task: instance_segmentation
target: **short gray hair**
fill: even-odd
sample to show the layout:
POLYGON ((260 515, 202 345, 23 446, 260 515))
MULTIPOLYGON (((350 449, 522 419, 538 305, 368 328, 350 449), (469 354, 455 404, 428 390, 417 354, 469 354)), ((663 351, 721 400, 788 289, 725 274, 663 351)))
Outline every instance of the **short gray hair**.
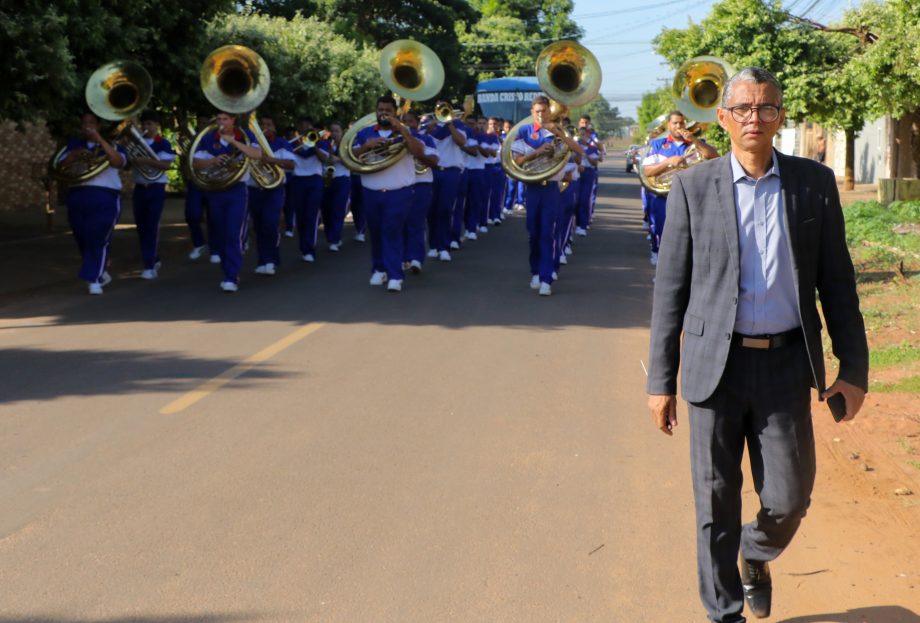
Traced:
POLYGON ((778 104, 781 108, 783 104, 783 90, 779 82, 773 74, 766 70, 758 67, 747 67, 738 72, 731 77, 724 88, 721 103, 721 107, 726 108, 730 102, 733 89, 736 84, 740 82, 752 82, 756 84, 770 84, 775 88, 779 96, 779 100, 778 104))

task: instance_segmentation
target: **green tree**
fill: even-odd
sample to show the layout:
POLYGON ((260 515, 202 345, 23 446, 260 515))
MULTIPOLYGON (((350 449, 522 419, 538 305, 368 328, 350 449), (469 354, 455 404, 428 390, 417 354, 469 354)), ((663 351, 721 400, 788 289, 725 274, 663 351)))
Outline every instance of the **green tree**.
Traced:
POLYGON ((570 118, 576 124, 579 117, 586 114, 590 116, 592 125, 601 138, 617 134, 624 128, 636 122, 630 117, 622 117, 617 107, 612 107, 604 97, 598 96, 586 105, 571 109, 570 118))

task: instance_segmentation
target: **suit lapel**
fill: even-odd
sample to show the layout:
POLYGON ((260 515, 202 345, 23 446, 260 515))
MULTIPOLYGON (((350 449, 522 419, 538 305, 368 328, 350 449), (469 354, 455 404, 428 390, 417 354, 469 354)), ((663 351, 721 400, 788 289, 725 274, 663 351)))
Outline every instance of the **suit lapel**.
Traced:
POLYGON ((797 268, 797 251, 799 247, 798 214, 800 195, 800 180, 792 159, 779 152, 775 152, 779 169, 783 199, 783 216, 794 269, 797 268))
POLYGON ((715 182, 719 203, 719 209, 731 265, 734 271, 736 279, 740 276, 740 258, 737 216, 734 195, 732 172, 730 156, 726 155, 721 158, 719 175, 715 178, 715 182))

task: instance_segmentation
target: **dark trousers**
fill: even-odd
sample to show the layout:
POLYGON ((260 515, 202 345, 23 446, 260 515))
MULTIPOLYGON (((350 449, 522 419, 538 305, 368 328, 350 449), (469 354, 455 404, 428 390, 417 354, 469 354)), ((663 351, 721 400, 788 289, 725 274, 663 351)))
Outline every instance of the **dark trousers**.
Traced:
POLYGON ((79 273, 80 278, 91 283, 100 282, 106 267, 112 235, 120 214, 120 191, 96 186, 74 186, 68 190, 66 202, 70 227, 81 254, 82 261, 79 273))
POLYGON ((156 183, 154 184, 136 184, 133 193, 132 207, 141 250, 143 265, 145 269, 153 269, 159 260, 158 247, 160 222, 165 202, 165 183, 156 183))
POLYGON ((324 191, 322 205, 322 221, 327 243, 334 244, 340 243, 351 192, 351 176, 339 176, 332 178, 330 185, 324 191))
POLYGON ((280 265, 280 223, 283 206, 285 202, 285 185, 272 189, 264 189, 260 187, 249 187, 248 206, 253 222, 253 226, 256 236, 258 259, 257 263, 261 266, 270 263, 276 266, 280 265))
POLYGON ((288 172, 285 184, 285 198, 283 206, 284 228, 286 233, 287 232, 293 233, 295 226, 295 209, 291 199, 290 184, 293 174, 288 172))
MULTIPOLYGON (((207 209, 206 194, 190 182, 187 182, 185 206, 185 219, 189 229, 193 247, 197 248, 204 246, 206 242, 204 233, 201 224, 207 209)), ((208 218, 209 234, 209 238, 211 233, 211 222, 208 218)), ((218 253, 217 248, 211 252, 218 253)))
POLYGON ((405 277, 402 265, 405 247, 404 240, 406 222, 412 206, 413 186, 409 186, 396 190, 380 191, 363 188, 364 207, 366 212, 368 232, 370 236, 372 261, 372 271, 377 272, 385 272, 389 279, 401 280, 405 277))
POLYGON ((579 179, 578 207, 576 214, 576 225, 581 228, 587 229, 589 225, 597 176, 597 170, 586 166, 579 179))
POLYGON ((714 394, 704 402, 689 404, 692 476, 696 509, 698 574, 701 599, 713 622, 742 623, 743 596, 738 563, 739 550, 746 560, 767 562, 776 558, 791 541, 808 509, 815 476, 815 451, 810 406, 811 372, 802 340, 780 348, 763 350, 732 345, 722 378, 714 394), (759 496, 761 508, 753 522, 741 525, 742 459, 745 443, 748 447, 755 490, 759 496))
POLYGON ((318 231, 320 219, 320 210, 323 199, 324 187, 322 175, 310 175, 308 176, 292 176, 288 189, 290 193, 295 212, 295 219, 298 232, 300 253, 303 255, 310 254, 315 256, 318 231))
POLYGON ((223 191, 209 192, 207 197, 210 220, 213 225, 213 236, 209 242, 212 254, 216 252, 220 255, 225 281, 237 283, 242 263, 244 236, 247 226, 247 204, 248 190, 245 184, 239 183, 223 191))
POLYGON ((459 243, 465 226, 465 217, 467 205, 471 200, 471 194, 470 187, 472 175, 470 169, 465 169, 460 173, 455 202, 452 209, 450 228, 450 242, 455 242, 459 243))
POLYGON ((541 282, 551 284, 553 279, 556 239, 555 234, 560 206, 561 196, 557 182, 547 182, 546 185, 536 184, 526 184, 526 223, 529 236, 529 260, 531 275, 539 275, 541 282))
POLYGON ((424 264, 426 253, 425 248, 426 224, 432 203, 433 191, 433 182, 420 182, 413 185, 413 194, 412 205, 406 221, 405 230, 405 243, 404 260, 410 262, 414 260, 424 264))
POLYGON ((366 227, 366 218, 362 200, 362 192, 363 188, 360 176, 353 173, 350 177, 351 185, 351 189, 349 201, 349 209, 352 215, 354 228, 357 234, 364 234, 366 227))
POLYGON ((455 166, 443 169, 437 169, 433 171, 434 182, 433 187, 433 195, 431 207, 429 214, 429 244, 430 248, 445 252, 448 248, 452 215, 457 196, 460 180, 460 169, 455 166))

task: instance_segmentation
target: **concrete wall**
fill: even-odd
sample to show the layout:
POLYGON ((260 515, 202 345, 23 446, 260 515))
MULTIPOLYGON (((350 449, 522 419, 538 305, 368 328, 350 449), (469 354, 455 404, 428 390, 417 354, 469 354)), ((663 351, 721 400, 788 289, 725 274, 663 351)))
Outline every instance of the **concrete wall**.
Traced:
MULTIPOLYGON (((879 178, 888 176, 888 150, 889 122, 888 117, 882 117, 866 124, 864 128, 857 136, 855 140, 854 161, 854 174, 856 183, 877 183, 879 178)), ((841 131, 837 131, 832 134, 834 146, 832 158, 828 160, 827 164, 832 167, 838 176, 843 177, 845 173, 845 134, 841 131)))

